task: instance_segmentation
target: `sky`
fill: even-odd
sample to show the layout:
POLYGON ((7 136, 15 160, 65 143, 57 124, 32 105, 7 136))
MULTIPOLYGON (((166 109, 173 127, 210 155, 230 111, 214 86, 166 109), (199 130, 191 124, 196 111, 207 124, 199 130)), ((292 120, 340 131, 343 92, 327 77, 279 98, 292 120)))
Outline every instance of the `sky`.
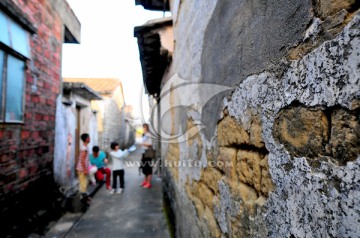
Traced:
MULTIPOLYGON (((133 35, 133 30, 135 26, 141 25, 152 19, 161 18, 164 16, 163 12, 146 10, 141 6, 135 6, 135 0, 67 0, 81 24, 81 44, 63 44, 62 77, 69 77, 110 78, 116 78, 121 80, 123 84, 124 94, 126 104, 133 106, 133 112, 136 117, 141 117, 143 113, 148 118, 148 103, 147 98, 144 94, 142 79, 142 72, 139 58, 139 54, 137 40, 133 35)), ((168 12, 165 16, 169 16, 168 12)))

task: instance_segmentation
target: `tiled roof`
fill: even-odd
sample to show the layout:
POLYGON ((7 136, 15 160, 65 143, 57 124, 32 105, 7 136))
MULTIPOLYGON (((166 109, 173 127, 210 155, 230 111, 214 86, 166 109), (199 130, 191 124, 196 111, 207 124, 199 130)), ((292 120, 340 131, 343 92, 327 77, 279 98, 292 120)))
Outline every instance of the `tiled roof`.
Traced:
POLYGON ((101 94, 111 94, 119 85, 122 89, 122 84, 120 80, 119 79, 109 78, 63 78, 64 82, 74 82, 83 83, 87 85, 92 89, 97 92, 101 94))

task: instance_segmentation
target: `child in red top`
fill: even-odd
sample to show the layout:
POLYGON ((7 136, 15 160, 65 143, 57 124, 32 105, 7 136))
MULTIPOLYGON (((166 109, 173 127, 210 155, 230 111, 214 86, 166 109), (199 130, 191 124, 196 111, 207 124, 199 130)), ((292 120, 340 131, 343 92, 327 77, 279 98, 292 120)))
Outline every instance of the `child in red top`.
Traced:
POLYGON ((87 146, 90 142, 90 138, 89 134, 85 133, 81 135, 81 139, 83 142, 83 144, 80 149, 80 152, 76 168, 78 176, 79 182, 79 191, 82 195, 87 194, 88 179, 87 174, 88 176, 88 168, 90 164, 89 161, 89 154, 87 146))

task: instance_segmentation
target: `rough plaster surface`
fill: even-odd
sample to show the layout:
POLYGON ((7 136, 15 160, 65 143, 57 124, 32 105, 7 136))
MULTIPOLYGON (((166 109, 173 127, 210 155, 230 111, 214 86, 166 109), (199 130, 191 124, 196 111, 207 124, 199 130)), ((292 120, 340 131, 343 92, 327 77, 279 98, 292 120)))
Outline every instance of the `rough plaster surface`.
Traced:
MULTIPOLYGON (((186 81, 199 82, 201 75, 201 57, 203 46, 207 42, 204 40, 206 26, 209 22, 218 0, 210 0, 208 1, 181 1, 181 3, 174 1, 173 3, 177 10, 176 19, 173 19, 174 23, 174 32, 175 48, 173 57, 172 68, 176 70, 180 78, 186 81)), ((198 180, 201 172, 201 167, 191 167, 191 171, 181 170, 180 181, 186 181, 186 176, 190 176, 190 178, 198 180)), ((183 153, 180 154, 180 161, 185 161, 189 160, 187 144, 181 142, 180 146, 183 153)), ((201 114, 196 111, 192 110, 187 113, 188 117, 195 121, 201 121, 201 114)), ((202 154, 201 163, 206 164, 205 149, 211 147, 209 142, 202 147, 202 154)), ((183 119, 176 121, 177 127, 186 128, 186 117, 184 121, 183 119)), ((191 146, 192 148, 190 153, 197 154, 197 142, 191 146)), ((168 145, 165 143, 162 144, 163 155, 168 152, 168 145)), ((184 99, 190 99, 197 96, 195 95, 185 95, 184 99)), ((176 115, 175 121, 182 117, 184 115, 176 115)), ((203 142, 207 141, 202 137, 203 142)))
POLYGON ((295 0, 272 0, 268 1, 256 0, 243 0, 239 1, 226 0, 219 1, 208 25, 205 34, 206 43, 204 46, 202 59, 203 75, 203 82, 220 83, 227 86, 234 86, 244 79, 249 75, 258 73, 268 68, 278 62, 286 53, 287 49, 297 43, 303 38, 303 34, 312 18, 311 10, 312 6, 310 0, 299 1, 295 0), (234 67, 235 64, 240 67, 234 67))
MULTIPOLYGON (((338 237, 359 237, 359 183, 359 158, 342 166, 336 166, 321 159, 318 168, 312 168, 304 157, 292 158, 284 147, 273 138, 273 126, 279 112, 296 100, 306 107, 311 106, 325 107, 338 106, 354 108, 353 99, 360 98, 359 82, 360 22, 358 14, 338 37, 321 45, 300 60, 280 63, 287 49, 302 40, 312 40, 320 34, 321 20, 312 16, 310 1, 281 1, 283 8, 275 9, 270 5, 276 1, 263 2, 257 1, 243 1, 235 2, 210 0, 212 1, 180 1, 174 25, 176 47, 170 72, 176 71, 182 79, 198 82, 202 81, 237 86, 232 96, 224 100, 224 107, 227 107, 230 114, 240 121, 246 130, 250 130, 253 116, 260 115, 263 137, 266 148, 269 152, 269 169, 276 189, 263 204, 250 220, 260 228, 249 225, 251 237, 338 237), (263 39, 264 46, 253 45, 247 53, 250 57, 260 48, 251 65, 246 63, 249 58, 244 58, 245 64, 240 66, 238 57, 245 54, 235 50, 247 48, 242 46, 252 42, 246 39, 248 29, 255 30, 259 24, 267 39, 263 39), (248 26, 241 28, 245 32, 230 27, 231 18, 220 9, 232 9, 234 15, 246 19, 248 26), (259 4, 266 13, 261 20, 249 18, 258 8, 259 4), (234 30, 230 35, 225 35, 215 29, 225 26, 234 30), (248 10, 243 14, 234 13, 241 8, 237 5, 246 6, 248 10), (268 45, 268 38, 274 38, 274 42, 268 45), (274 29, 281 29, 274 32, 268 33, 274 29), (234 33, 243 34, 242 38, 234 33), (281 65, 277 69, 274 64, 281 65), (229 57, 221 60, 222 56, 229 57), (289 25, 291 21, 295 26, 289 25)), ((179 167, 179 180, 168 177, 172 187, 170 194, 175 201, 173 207, 176 212, 178 233, 178 237, 209 237, 205 233, 209 228, 203 218, 197 218, 196 209, 185 192, 185 183, 186 179, 198 181, 201 173, 201 167, 188 169, 179 167)), ((231 222, 238 219, 240 203, 231 197, 231 190, 225 182, 219 181, 219 202, 214 208, 214 215, 220 228, 223 233, 231 234, 231 222)), ((191 144, 180 144, 180 161, 191 159, 200 160, 205 167, 207 160, 206 151, 218 149, 217 141, 199 133, 202 147, 198 146, 198 140, 191 144), (196 157, 199 153, 198 148, 202 149, 201 158, 196 157)), ((195 122, 202 118, 199 113, 189 110, 186 116, 195 122)), ((211 111, 212 120, 216 122, 220 115, 219 110, 211 111)), ((168 152, 168 146, 163 143, 163 158, 168 152)), ((252 38, 258 40, 256 33, 252 38)), ((204 111, 210 111, 205 106, 204 111)))
MULTIPOLYGON (((265 216, 269 237, 288 237, 292 234, 296 237, 357 237, 360 233, 360 208, 359 204, 360 184, 360 158, 343 166, 336 166, 328 162, 319 160, 320 166, 315 169, 310 166, 305 158, 291 158, 282 145, 276 142, 272 134, 274 122, 279 111, 296 100, 306 106, 322 106, 327 107, 338 105, 351 109, 353 100, 360 98, 360 14, 357 14, 353 19, 335 39, 326 42, 300 60, 291 62, 283 74, 276 74, 268 72, 250 76, 240 84, 234 92, 230 100, 224 100, 225 104, 228 108, 230 115, 235 117, 245 125, 251 120, 247 113, 249 109, 258 110, 261 117, 264 138, 266 147, 269 151, 269 167, 276 189, 269 197, 265 205, 267 209, 265 216), (285 165, 291 164, 290 168, 285 165)), ((221 216, 218 216, 220 224, 222 224, 221 216)))
MULTIPOLYGON (((190 80, 197 83, 201 75, 201 65, 200 63, 203 46, 203 44, 206 44, 205 31, 207 25, 211 17, 216 4, 218 0, 210 0, 206 1, 181 1, 180 6, 175 6, 180 9, 177 16, 174 28, 174 33, 175 47, 173 59, 173 67, 176 68, 177 72, 182 79, 186 80, 190 80), (183 52, 189 52, 187 54, 183 52), (188 62, 185 64, 182 62, 188 62)), ((177 4, 176 0, 174 4, 177 4)))
MULTIPOLYGON (((312 6, 310 0, 299 1, 295 0, 272 0, 268 1, 256 0, 244 0, 238 1, 227 0, 223 1, 218 1, 216 7, 205 32, 206 45, 205 43, 201 60, 202 73, 201 78, 202 82, 218 84, 233 87, 245 79, 248 75, 257 74, 269 68, 278 62, 286 53, 288 49, 303 39, 303 33, 306 29, 312 18, 312 6)), ((224 94, 213 99, 204 109, 204 113, 202 120, 207 126, 205 133, 208 139, 213 135, 217 122, 220 119, 221 103, 224 94)))

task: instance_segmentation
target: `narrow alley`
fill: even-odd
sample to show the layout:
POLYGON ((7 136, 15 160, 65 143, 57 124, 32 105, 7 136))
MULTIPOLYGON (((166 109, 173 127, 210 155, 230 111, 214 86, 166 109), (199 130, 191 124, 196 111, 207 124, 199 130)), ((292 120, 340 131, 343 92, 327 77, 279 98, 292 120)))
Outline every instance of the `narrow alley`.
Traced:
POLYGON ((360 0, 76 0, 0 0, 0 225, 0 238, 277 238, 360 237, 360 0), (118 178, 120 182, 119 190, 109 182, 118 178), (123 148, 133 148, 129 156, 123 148), (143 174, 138 173, 141 160, 143 174))
MULTIPOLYGON (((125 172, 125 191, 121 194, 110 194, 103 185, 95 194, 86 213, 66 213, 47 233, 45 237, 54 238, 75 238, 122 237, 135 238, 139 237, 148 238, 169 238, 170 234, 165 216, 162 195, 162 182, 160 177, 156 175, 153 176, 153 181, 152 188, 146 189, 139 186, 143 179, 143 174, 139 175, 138 165, 132 166, 129 162, 125 172)), ((125 160, 132 162, 140 161, 141 155, 140 151, 136 150, 125 160)))

